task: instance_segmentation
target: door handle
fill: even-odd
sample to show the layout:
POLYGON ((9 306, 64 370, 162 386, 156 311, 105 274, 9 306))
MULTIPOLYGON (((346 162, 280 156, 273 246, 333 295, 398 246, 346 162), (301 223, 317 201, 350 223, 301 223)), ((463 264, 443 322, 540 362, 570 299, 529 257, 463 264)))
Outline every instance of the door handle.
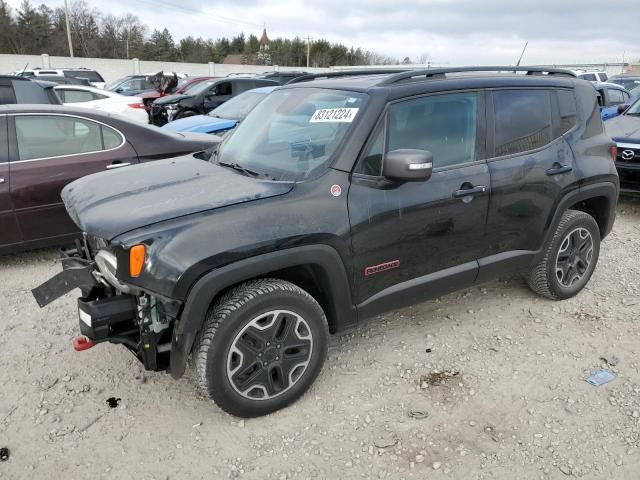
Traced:
POLYGON ((113 163, 109 165, 107 165, 106 169, 114 169, 123 167, 131 165, 131 163, 130 162, 127 162, 123 163, 113 163))
POLYGON ((453 195, 456 198, 461 198, 485 193, 487 190, 487 186, 469 186, 471 187, 460 189, 455 191, 453 195))
POLYGON ((561 174, 567 173, 571 171, 572 171, 572 166, 568 165, 562 165, 558 163, 554 163, 554 165, 545 172, 547 176, 551 176, 561 174))
POLYGON ((4 178, 0 178, 0 184, 1 184, 5 183, 5 179, 4 178))

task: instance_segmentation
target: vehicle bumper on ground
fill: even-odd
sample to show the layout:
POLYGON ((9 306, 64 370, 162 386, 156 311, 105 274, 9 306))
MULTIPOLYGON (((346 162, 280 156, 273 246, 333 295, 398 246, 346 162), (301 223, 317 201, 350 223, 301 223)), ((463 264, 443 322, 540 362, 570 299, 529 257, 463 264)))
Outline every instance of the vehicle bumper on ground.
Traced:
POLYGON ((177 316, 180 306, 179 302, 158 298, 142 291, 124 292, 116 288, 107 281, 107 277, 100 272, 96 262, 87 255, 80 254, 77 248, 63 252, 62 271, 31 291, 40 308, 45 306, 74 289, 79 288, 82 293, 77 302, 79 329, 81 334, 88 340, 82 343, 92 345, 105 342, 124 345, 139 359, 146 369, 155 371, 168 369, 170 362, 172 320, 177 316))

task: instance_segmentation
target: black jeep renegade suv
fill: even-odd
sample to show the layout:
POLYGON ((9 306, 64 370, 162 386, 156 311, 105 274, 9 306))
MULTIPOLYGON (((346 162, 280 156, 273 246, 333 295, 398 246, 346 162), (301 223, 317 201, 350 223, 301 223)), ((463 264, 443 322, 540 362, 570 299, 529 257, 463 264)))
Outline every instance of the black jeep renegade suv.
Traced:
POLYGON ((188 356, 192 357, 200 387, 225 411, 243 417, 259 416, 286 406, 304 393, 320 372, 327 352, 328 335, 371 316, 516 272, 524 272, 533 291, 556 301, 574 296, 586 285, 596 266, 601 241, 612 229, 619 188, 613 142, 604 134, 594 87, 563 70, 502 67, 443 70, 344 72, 302 77, 270 94, 215 150, 92 175, 71 183, 62 194, 69 213, 85 235, 63 262, 64 271, 33 291, 42 306, 77 286, 83 291, 78 304, 82 337, 76 340, 77 350, 102 342, 121 343, 135 354, 148 370, 168 370, 175 379, 184 374, 188 356))

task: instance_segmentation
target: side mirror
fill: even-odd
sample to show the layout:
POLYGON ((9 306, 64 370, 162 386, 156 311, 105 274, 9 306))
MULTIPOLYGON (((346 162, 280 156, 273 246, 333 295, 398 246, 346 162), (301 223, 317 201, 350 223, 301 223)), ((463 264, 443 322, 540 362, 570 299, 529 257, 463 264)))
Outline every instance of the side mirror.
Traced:
POLYGON ((617 110, 618 114, 622 114, 628 107, 630 105, 624 104, 620 104, 619 106, 618 104, 617 110))
POLYGON ((432 173, 433 163, 433 154, 429 151, 413 149, 399 149, 387 153, 383 162, 383 176, 393 180, 412 181, 423 181, 429 179, 432 173))
POLYGON ((123 92, 123 88, 118 88, 114 91, 117 93, 121 93, 123 92))

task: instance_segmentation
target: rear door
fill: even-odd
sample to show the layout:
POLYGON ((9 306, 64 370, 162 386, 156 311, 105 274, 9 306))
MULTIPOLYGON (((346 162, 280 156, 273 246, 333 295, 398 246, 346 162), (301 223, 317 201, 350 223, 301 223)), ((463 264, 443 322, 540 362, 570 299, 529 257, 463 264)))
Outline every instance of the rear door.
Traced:
POLYGON ((138 162, 135 151, 129 144, 122 133, 108 126, 84 117, 58 114, 16 114, 9 117, 9 133, 12 138, 10 154, 11 184, 11 200, 24 241, 33 241, 71 234, 77 230, 67 214, 60 196, 62 188, 75 179, 90 174, 138 162))
POLYGON ((10 181, 8 157, 7 124, 7 115, 0 115, 0 250, 4 247, 21 241, 21 236, 13 209, 10 194, 10 181))
POLYGON ((488 100, 488 163, 491 176, 491 193, 487 226, 487 237, 486 248, 480 263, 482 275, 493 276, 504 268, 516 270, 528 266, 535 251, 541 248, 547 223, 564 191, 573 187, 576 181, 574 171, 577 167, 571 150, 563 135, 574 129, 576 122, 576 106, 574 92, 570 89, 497 89, 491 91, 488 100))

